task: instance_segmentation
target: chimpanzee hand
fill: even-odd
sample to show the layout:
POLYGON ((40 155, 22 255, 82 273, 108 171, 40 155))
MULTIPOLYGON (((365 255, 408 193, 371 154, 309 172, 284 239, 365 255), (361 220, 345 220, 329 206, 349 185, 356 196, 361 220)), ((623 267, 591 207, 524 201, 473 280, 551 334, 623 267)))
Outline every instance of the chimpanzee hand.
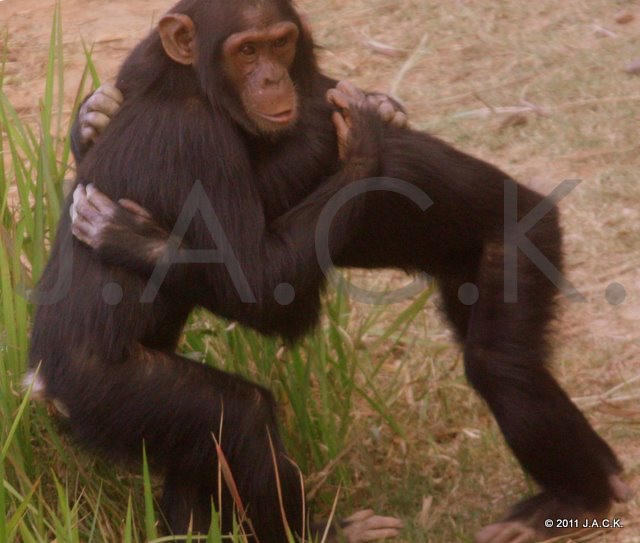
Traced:
POLYGON ((396 127, 404 128, 409 126, 408 116, 399 104, 388 96, 381 93, 371 93, 366 95, 367 103, 377 109, 379 116, 386 122, 396 127))
POLYGON ((335 88, 328 91, 327 96, 328 101, 342 110, 342 115, 335 113, 333 119, 337 129, 341 154, 341 158, 344 158, 350 127, 349 110, 358 107, 376 111, 380 118, 387 123, 401 128, 408 127, 408 119, 407 115, 396 102, 386 95, 379 93, 368 94, 347 81, 340 81, 335 88))
POLYGON ((83 104, 80 109, 78 120, 80 127, 80 132, 83 144, 87 145, 94 142, 99 135, 103 132, 110 123, 114 115, 116 114, 123 102, 123 97, 120 91, 114 86, 106 84, 98 88, 83 104))
POLYGON ((145 209, 132 201, 123 199, 116 203, 91 185, 77 185, 73 195, 74 199, 70 209, 72 224, 72 232, 75 237, 93 249, 100 258, 108 263, 118 265, 125 264, 129 267, 138 268, 145 271, 153 267, 166 248, 169 234, 155 223, 150 213, 145 209))
POLYGON ((360 543, 396 537, 400 534, 400 530, 403 528, 403 522, 399 519, 392 517, 384 517, 377 515, 371 510, 364 510, 358 512, 347 518, 343 522, 342 534, 348 543, 360 543))
POLYGON ((347 518, 334 522, 327 532, 327 526, 325 522, 314 523, 311 527, 311 531, 314 540, 320 540, 327 533, 326 543, 338 543, 338 541, 346 543, 361 543, 393 538, 399 535, 404 526, 403 520, 393 517, 386 517, 378 515, 371 509, 357 511, 347 518))
POLYGON ((367 112, 382 117, 377 100, 370 99, 364 92, 348 82, 342 81, 334 89, 330 89, 327 93, 327 100, 340 110, 333 113, 332 119, 337 131, 338 145, 340 160, 345 161, 355 157, 367 159, 377 157, 379 149, 367 145, 368 141, 374 139, 372 132, 380 123, 367 122, 367 112))
MULTIPOLYGON (((121 106, 123 101, 122 93, 114 86, 105 83, 95 91, 81 106, 78 118, 82 144, 87 145, 94 143, 98 136, 106 129, 121 106)), ((381 118, 386 122, 395 126, 402 127, 408 126, 408 117, 398 104, 386 95, 379 93, 366 94, 352 84, 346 81, 341 81, 335 89, 353 100, 357 99, 358 102, 362 102, 376 110, 381 118)))

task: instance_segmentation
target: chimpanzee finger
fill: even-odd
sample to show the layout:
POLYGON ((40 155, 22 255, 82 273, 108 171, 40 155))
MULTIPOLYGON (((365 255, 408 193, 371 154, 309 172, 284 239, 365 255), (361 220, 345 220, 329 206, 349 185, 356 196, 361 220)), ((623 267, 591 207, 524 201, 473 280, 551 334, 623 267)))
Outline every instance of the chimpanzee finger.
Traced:
POLYGON ((340 113, 348 128, 351 128, 352 124, 351 113, 351 108, 353 107, 354 103, 348 96, 334 89, 327 92, 327 100, 333 105, 340 109, 340 113))
POLYGON ((72 234, 84 243, 94 248, 98 246, 99 235, 102 230, 101 222, 93 220, 100 216, 97 212, 94 212, 92 216, 86 216, 79 213, 72 226, 72 234))
POLYGON ((83 235, 87 235, 93 227, 91 221, 85 216, 78 214, 75 220, 72 225, 72 232, 74 228, 78 232, 83 235))
POLYGON ((337 83, 336 89, 349 97, 358 104, 366 100, 366 96, 364 92, 349 81, 344 80, 337 83))
POLYGON ((89 203, 85 201, 85 203, 80 203, 76 205, 76 213, 72 224, 81 226, 84 225, 90 226, 97 222, 100 215, 98 211, 94 208, 89 203))
POLYGON ((498 534, 497 538, 491 540, 491 543, 515 543, 516 541, 519 543, 532 543, 535 539, 535 535, 533 531, 529 531, 523 532, 521 526, 514 524, 510 526, 505 530, 498 534))
POLYGON ((402 520, 395 517, 374 515, 365 520, 364 524, 369 530, 374 529, 400 529, 404 527, 404 523, 402 520))
POLYGON ((374 516, 375 512, 371 509, 366 509, 357 512, 346 518, 342 521, 347 525, 355 522, 362 521, 374 516))
POLYGON ((339 138, 342 139, 347 140, 350 132, 349 126, 344 116, 339 112, 334 112, 332 115, 332 119, 337 132, 339 138))
POLYGON ((362 543, 384 539, 394 538, 400 535, 400 531, 396 529, 381 529, 379 530, 369 530, 354 535, 345 534, 348 543, 362 543))
POLYGON ((102 131, 111 123, 111 119, 107 114, 96 111, 92 111, 85 114, 82 120, 83 126, 92 128, 98 134, 102 133, 102 131))
POLYGON ((338 145, 339 156, 341 160, 345 160, 347 155, 348 144, 350 136, 350 130, 343 116, 338 112, 334 112, 332 115, 332 120, 336 129, 338 145))
POLYGON ((71 228, 72 234, 80 241, 87 245, 91 246, 92 235, 91 232, 91 228, 89 224, 85 222, 74 222, 71 228))
POLYGON ((392 125, 402 128, 406 128, 409 124, 408 117, 404 112, 399 111, 397 112, 396 112, 391 122, 392 125))
POLYGON ((356 513, 344 520, 345 525, 343 529, 343 533, 349 543, 361 543, 386 538, 391 538, 399 535, 400 531, 404 526, 403 521, 394 517, 385 517, 377 515, 372 510, 368 509, 356 513))
POLYGON ((479 543, 528 543, 535 540, 535 530, 525 526, 520 522, 501 522, 487 526, 475 535, 475 541, 479 543))
POLYGON ((88 198, 84 187, 80 185, 74 192, 74 205, 76 216, 73 224, 80 225, 86 224, 93 228, 95 224, 99 223, 101 217, 104 217, 104 213, 97 208, 88 198))
POLYGON ((401 520, 391 517, 382 517, 369 512, 371 516, 365 517, 364 514, 361 518, 351 521, 343 530, 343 534, 349 543, 360 543, 398 536, 404 525, 401 520))
POLYGON ((104 93, 97 92, 87 100, 86 109, 87 113, 92 112, 96 112, 104 114, 111 117, 117 112, 121 105, 121 102, 104 93))
POLYGON ((352 106, 352 102, 349 97, 345 94, 335 89, 331 89, 327 92, 326 97, 328 102, 338 108, 344 110, 348 110, 352 106))
POLYGON ((371 94, 366 97, 366 104, 371 107, 375 109, 379 109, 378 108, 383 102, 387 100, 387 99, 384 95, 376 94, 371 94))
POLYGON ((98 89, 102 92, 121 104, 124 100, 124 97, 120 90, 115 86, 110 84, 104 84, 98 89))
POLYGON ((510 543, 530 543, 535 540, 535 536, 530 533, 525 533, 521 535, 521 536, 514 540, 507 542, 510 543))
POLYGON ((388 101, 385 101, 380 104, 378 108, 378 112, 380 116, 384 121, 390 123, 393 119, 396 111, 392 104, 388 101))
POLYGON ((619 475, 611 475, 609 478, 609 485, 613 493, 615 501, 622 503, 625 503, 631 500, 634 496, 634 490, 625 482, 622 479, 619 475))
POLYGON ((118 88, 113 85, 109 84, 104 84, 99 87, 94 95, 99 94, 103 95, 119 105, 121 105, 124 100, 124 98, 121 92, 118 88))
POLYGON ((95 215, 98 211, 88 199, 85 186, 81 184, 79 184, 74 191, 73 196, 73 203, 75 210, 76 214, 82 216, 86 217, 90 216, 95 215))
POLYGON ((121 206, 131 213, 141 218, 151 220, 152 216, 150 212, 135 202, 131 200, 125 199, 120 199, 118 202, 121 206))
POLYGON ((96 138, 98 134, 96 130, 91 126, 83 126, 81 129, 81 136, 83 141, 85 142, 94 141, 96 138))
POLYGON ((89 184, 86 189, 87 198, 94 207, 102 214, 109 214, 113 212, 117 207, 117 206, 112 200, 97 189, 93 184, 89 184))

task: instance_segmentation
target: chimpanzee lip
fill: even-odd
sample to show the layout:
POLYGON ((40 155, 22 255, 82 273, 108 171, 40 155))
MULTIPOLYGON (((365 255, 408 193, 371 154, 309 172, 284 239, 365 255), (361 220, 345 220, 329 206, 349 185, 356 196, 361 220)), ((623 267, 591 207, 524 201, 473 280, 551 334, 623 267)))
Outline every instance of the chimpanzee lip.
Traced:
POLYGON ((288 123, 292 121, 295 115, 295 109, 289 109, 273 115, 257 112, 257 115, 271 122, 284 124, 288 123))

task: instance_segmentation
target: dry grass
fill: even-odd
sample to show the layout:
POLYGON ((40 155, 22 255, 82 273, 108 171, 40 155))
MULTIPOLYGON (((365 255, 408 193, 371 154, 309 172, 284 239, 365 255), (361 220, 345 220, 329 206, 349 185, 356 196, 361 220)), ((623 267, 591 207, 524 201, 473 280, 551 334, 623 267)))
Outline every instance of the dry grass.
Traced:
MULTIPOLYGON (((583 305, 566 304, 557 339, 556 372, 599 430, 618 450, 636 487, 640 481, 640 229, 640 184, 636 176, 639 160, 640 78, 626 74, 622 68, 640 54, 640 10, 637 2, 584 1, 490 2, 456 1, 424 2, 420 1, 380 2, 351 2, 343 8, 336 2, 307 2, 319 42, 326 46, 325 65, 334 76, 347 78, 364 87, 389 92, 396 89, 408 109, 413 123, 497 164, 523 182, 544 192, 565 179, 582 179, 580 187, 563 202, 570 279, 589 300, 583 305), (605 298, 606 287, 615 281, 625 286, 627 294, 624 304, 612 307, 605 298), (621 10, 634 14, 634 20, 624 25, 614 21, 621 10), (379 41, 390 47, 391 54, 383 54, 379 41)), ((371 421, 372 437, 352 453, 352 468, 360 473, 364 488, 358 496, 376 496, 376 506, 386 506, 414 520, 406 541, 467 541, 471 530, 494 518, 529 489, 486 410, 471 394, 463 380, 460 358, 433 309, 414 328, 414 343, 387 365, 390 376, 397 365, 404 381, 395 396, 395 411, 405 423, 406 438, 396 438, 384 429, 380 438, 371 421), (367 482, 372 476, 379 480, 372 491, 367 482)), ((638 498, 619 512, 627 527, 617 533, 595 536, 598 542, 640 541, 638 498)))
MULTIPOLYGON (((602 434, 612 443, 626 465, 629 481, 640 487, 640 184, 637 177, 640 164, 640 77, 627 74, 622 68, 640 55, 640 6, 637 1, 589 0, 491 2, 480 0, 349 0, 301 1, 308 12, 318 41, 326 47, 321 57, 327 71, 369 89, 398 92, 416 126, 435 133, 470 152, 498 164, 521 181, 545 191, 567 178, 584 181, 563 203, 569 277, 588 298, 586 305, 566 304, 557 337, 556 372, 602 434), (623 305, 611 306, 605 298, 605 290, 613 281, 625 285, 627 296, 623 305), (621 10, 635 15, 626 25, 615 22, 621 10)), ((408 340, 388 354, 383 346, 370 352, 372 362, 388 356, 379 377, 381 391, 386 389, 405 435, 398 437, 364 405, 354 424, 354 446, 344 460, 355 475, 348 499, 355 509, 367 505, 407 518, 409 525, 404 539, 413 543, 467 541, 475 529, 495 518, 530 488, 524 480, 489 414, 463 381, 460 356, 432 306, 414 323, 408 340)), ((151 7, 165 8, 171 1, 62 0, 72 73, 81 59, 78 30, 101 32, 95 62, 109 74, 148 25, 151 7), (137 31, 122 28, 121 18, 128 17, 137 31)), ((40 8, 48 2, 28 0, 20 8, 26 13, 10 19, 9 89, 18 97, 40 81, 47 41, 29 41, 29 34, 48 35, 50 13, 40 8)), ((605 543, 640 542, 640 498, 636 498, 619 512, 627 528, 594 539, 605 543)), ((8 12, 19 0, 0 3, 0 16, 8 12)), ((363 281, 400 281, 394 274, 363 281)), ((36 107, 25 98, 23 112, 36 107)), ((363 305, 357 309, 364 318, 370 309, 363 305)), ((389 319, 401 309, 390 308, 389 319)), ((373 344, 373 331, 366 342, 373 344)))

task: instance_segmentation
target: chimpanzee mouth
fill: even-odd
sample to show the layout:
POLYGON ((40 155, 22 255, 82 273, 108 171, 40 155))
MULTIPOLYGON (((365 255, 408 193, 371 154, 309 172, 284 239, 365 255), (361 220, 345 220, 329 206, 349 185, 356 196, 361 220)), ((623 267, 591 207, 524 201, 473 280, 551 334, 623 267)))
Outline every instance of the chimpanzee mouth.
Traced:
POLYGON ((294 120, 296 114, 295 109, 288 109, 277 114, 273 115, 261 113, 257 113, 258 116, 273 123, 282 124, 288 124, 294 120))

